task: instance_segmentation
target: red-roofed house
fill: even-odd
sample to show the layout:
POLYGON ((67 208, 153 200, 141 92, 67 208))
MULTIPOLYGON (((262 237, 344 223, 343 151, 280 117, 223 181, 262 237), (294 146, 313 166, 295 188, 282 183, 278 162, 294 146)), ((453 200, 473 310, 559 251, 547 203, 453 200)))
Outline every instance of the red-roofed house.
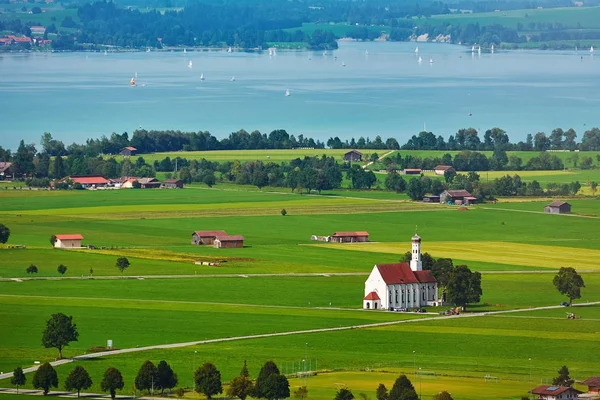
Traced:
POLYGON ((438 298, 438 283, 429 270, 422 270, 421 251, 421 238, 415 234, 412 238, 412 258, 410 263, 381 264, 375 265, 365 284, 363 304, 363 309, 376 309, 417 308, 429 305, 438 305, 440 302, 438 298))
POLYGON ((54 243, 54 248, 78 248, 82 247, 80 242, 83 240, 83 236, 80 234, 55 234, 56 241, 54 243))
POLYGON ((241 235, 218 235, 214 241, 213 247, 218 248, 243 248, 244 241, 244 237, 241 235))
POLYGON ((335 232, 331 237, 331 242, 338 243, 345 243, 364 242, 368 242, 369 238, 369 233, 365 231, 357 231, 355 232, 335 232))
POLYGON ((111 182, 100 175, 74 175, 64 179, 70 179, 73 183, 77 183, 81 184, 84 188, 93 187, 100 187, 107 186, 111 182))
POLYGON ((31 44, 32 40, 31 38, 27 37, 17 37, 13 35, 8 35, 8 38, 12 40, 15 44, 24 43, 26 43, 31 44))
POLYGON ((125 147, 120 151, 120 155, 125 156, 130 156, 135 155, 135 154, 137 150, 136 148, 129 146, 127 147, 125 147))
POLYGON ((214 231, 196 231, 192 233, 192 244, 199 245, 212 245, 217 237, 218 236, 227 236, 226 232, 222 230, 216 230, 214 231))
POLYGON ((600 395, 600 377, 591 377, 582 382, 582 385, 588 386, 588 394, 596 395, 600 395))
POLYGON ((583 393, 578 390, 571 387, 563 386, 559 386, 541 385, 531 390, 531 394, 537 395, 537 399, 544 400, 557 400, 562 399, 566 400, 571 399, 577 399, 579 394, 583 393))

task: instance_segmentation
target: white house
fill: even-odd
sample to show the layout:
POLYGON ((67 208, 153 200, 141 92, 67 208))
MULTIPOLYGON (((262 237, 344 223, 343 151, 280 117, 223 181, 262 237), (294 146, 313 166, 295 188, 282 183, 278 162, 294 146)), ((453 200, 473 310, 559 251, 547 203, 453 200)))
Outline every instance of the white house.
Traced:
POLYGON ((541 385, 531 390, 531 394, 537 395, 537 399, 546 400, 557 400, 561 399, 566 400, 573 399, 577 399, 582 392, 578 390, 571 387, 559 386, 541 385))
POLYGON ((81 247, 81 241, 83 240, 83 236, 80 234, 58 234, 60 235, 55 235, 56 239, 54 246, 56 248, 77 248, 81 247))
POLYGON ((375 265, 365 284, 365 296, 363 300, 363 309, 417 308, 429 305, 437 305, 442 302, 438 299, 438 283, 429 270, 422 270, 421 251, 421 239, 416 233, 412 238, 412 258, 410 263, 380 264, 375 265))

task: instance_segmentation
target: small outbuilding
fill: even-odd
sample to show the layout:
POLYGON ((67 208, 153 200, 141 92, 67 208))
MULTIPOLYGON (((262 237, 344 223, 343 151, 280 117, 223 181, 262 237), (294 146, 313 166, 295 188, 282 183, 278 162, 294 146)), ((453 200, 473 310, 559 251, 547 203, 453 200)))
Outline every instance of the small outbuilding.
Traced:
POLYGON ((215 248, 243 248, 244 244, 244 237, 241 235, 222 235, 217 237, 214 241, 213 246, 215 248))
POLYGON ((352 150, 344 154, 343 158, 345 162, 361 162, 362 160, 362 153, 356 150, 352 150))
POLYGON ((149 189, 160 188, 161 186, 161 182, 155 178, 139 178, 138 181, 140 185, 140 188, 145 189, 149 189))
POLYGON ((557 214, 567 214, 571 213, 571 206, 569 203, 565 202, 557 201, 553 201, 553 202, 544 207, 544 212, 548 213, 557 214))
POLYGON ((578 390, 571 387, 563 386, 559 386, 541 385, 531 390, 531 394, 537 395, 537 399, 544 400, 573 399, 577 399, 579 394, 583 393, 578 390))
POLYGON ((166 179, 163 185, 164 188, 183 188, 184 186, 183 181, 182 181, 179 179, 166 179))
POLYGON ((222 230, 216 230, 214 231, 196 231, 192 233, 192 244, 197 245, 212 245, 217 237, 218 236, 227 236, 226 232, 222 230))
POLYGON ((82 248, 81 243, 84 238, 81 234, 56 234, 55 237, 54 248, 82 248))
POLYGON ((0 162, 0 180, 8 179, 12 178, 12 167, 11 169, 12 163, 10 162, 0 162))
POLYGON ((419 175, 422 173, 422 169, 416 168, 405 168, 402 172, 406 175, 419 175))
POLYGON ((366 295, 363 300, 363 309, 381 309, 381 300, 379 296, 376 291, 372 291, 366 295))
POLYGON ((469 197, 470 198, 474 198, 467 190, 444 190, 440 195, 440 203, 459 204, 468 204, 468 202, 465 198, 469 197))
POLYGON ((591 377, 582 382, 582 385, 584 385, 588 387, 588 394, 600 396, 600 377, 591 377))
POLYGON ((336 232, 331 235, 331 242, 336 243, 347 243, 364 242, 368 242, 369 238, 369 233, 366 231, 357 231, 355 232, 336 232))
POLYGON ((443 176, 444 175, 446 171, 453 170, 455 169, 451 166, 441 165, 439 165, 435 167, 434 170, 435 175, 439 175, 443 176))
POLYGON ((123 156, 132 156, 136 154, 137 150, 136 148, 130 146, 122 148, 119 154, 123 156))
POLYGON ((440 203, 440 196, 432 195, 427 195, 423 197, 423 202, 426 203, 440 203))

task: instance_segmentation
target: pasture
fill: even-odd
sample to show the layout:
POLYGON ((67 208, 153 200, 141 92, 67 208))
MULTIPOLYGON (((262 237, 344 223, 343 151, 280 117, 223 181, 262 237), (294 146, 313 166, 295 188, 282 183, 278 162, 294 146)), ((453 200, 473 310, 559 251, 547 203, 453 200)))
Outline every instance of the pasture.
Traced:
MULTIPOLYGON (((74 317, 81 338, 65 349, 66 357, 80 355, 112 338, 118 349, 314 329, 347 327, 382 322, 399 322, 389 326, 217 342, 178 348, 150 350, 77 362, 88 368, 95 383, 91 391, 97 392, 101 374, 109 365, 121 369, 125 378, 124 394, 130 394, 134 376, 143 361, 166 359, 179 375, 181 387, 190 387, 193 368, 208 360, 216 363, 226 382, 237 374, 245 358, 254 378, 263 362, 273 358, 284 372, 294 373, 303 358, 322 373, 307 380, 311 399, 332 399, 337 383, 345 383, 357 394, 364 391, 372 398, 379 381, 390 385, 399 372, 414 373, 414 368, 435 372, 438 377, 423 376, 412 383, 420 384, 425 398, 445 388, 465 399, 481 399, 481 391, 494 386, 494 398, 514 398, 527 393, 528 357, 532 357, 533 382, 551 378, 562 364, 567 364, 577 379, 593 375, 597 364, 590 346, 598 339, 600 310, 598 306, 573 309, 584 318, 567 321, 563 308, 483 316, 487 312, 557 305, 564 299, 551 284, 555 269, 566 264, 590 272, 582 274, 586 284, 581 302, 600 301, 600 275, 594 262, 598 257, 597 219, 543 214, 541 202, 484 204, 459 213, 455 207, 414 203, 378 192, 337 192, 321 196, 262 191, 191 187, 183 190, 44 191, 0 190, 0 221, 11 228, 10 241, 0 249, 0 371, 56 358, 56 350, 40 346, 40 333, 50 314, 61 311, 74 317), (408 250, 416 225, 423 242, 423 252, 453 259, 483 273, 483 298, 468 308, 480 316, 445 320, 434 314, 372 312, 360 310, 365 278, 376 263, 392 263, 408 250), (218 249, 190 244, 192 231, 219 229, 246 237, 243 249, 218 249), (340 245, 311 242, 310 236, 368 229, 373 243, 340 245), (52 250, 48 237, 58 233, 81 233, 97 250, 52 250), (117 256, 127 256, 132 263, 122 279, 114 265, 117 256), (194 260, 220 261, 218 268, 193 264, 194 260), (28 277, 24 269, 33 262, 41 272, 28 277), (485 374, 497 376, 501 385, 483 381, 485 374), (69 267, 64 277, 55 272, 61 262, 69 267), (279 215, 282 207, 289 211, 286 217, 279 215), (27 248, 7 248, 18 243, 27 248)), ((600 215, 600 202, 591 198, 572 201, 574 212, 600 215)), ((74 364, 57 367, 61 383, 74 364)), ((300 385, 301 379, 291 379, 292 388, 300 385)))

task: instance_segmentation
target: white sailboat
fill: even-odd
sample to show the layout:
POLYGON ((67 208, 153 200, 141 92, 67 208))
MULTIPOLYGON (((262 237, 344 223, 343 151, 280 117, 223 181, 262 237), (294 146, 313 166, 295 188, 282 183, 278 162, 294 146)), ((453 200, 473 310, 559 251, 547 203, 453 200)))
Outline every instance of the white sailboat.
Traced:
POLYGON ((342 62, 341 66, 344 67, 346 66, 345 62, 342 62))
POLYGON ((432 62, 434 62, 432 58, 430 58, 429 63, 432 64, 434 63, 432 62))
POLYGON ((203 73, 201 73, 200 78, 201 81, 204 81, 205 79, 203 73))
POLYGON ((233 77, 229 80, 232 82, 234 82, 236 80, 235 77, 236 76, 231 76, 233 77))
POLYGON ((492 43, 490 50, 493 54, 494 51, 494 46, 492 43))
POLYGON ((186 54, 187 54, 187 51, 184 47, 183 53, 186 54))
POLYGON ((419 49, 418 46, 417 46, 414 51, 414 52, 418 54, 419 53, 419 49))
POLYGON ((188 64, 188 68, 192 68, 193 65, 191 60, 189 60, 188 64))
POLYGON ((325 50, 322 55, 325 56, 327 55, 327 53, 325 50))
POLYGON ((232 47, 230 47, 232 46, 228 47, 228 53, 232 53, 232 47))
POLYGON ((152 50, 148 47, 146 50, 146 52, 150 52, 152 50))
POLYGON ((365 53, 366 56, 370 55, 369 54, 368 50, 366 50, 365 53))
POLYGON ((289 89, 286 89, 285 96, 288 97, 291 95, 289 89))
POLYGON ((105 50, 104 53, 105 56, 109 55, 107 54, 107 50, 105 50))
POLYGON ((130 81, 130 87, 135 87, 136 85, 135 79, 132 77, 130 81))
POLYGON ((473 54, 475 51, 475 47, 473 44, 471 51, 473 54))
POLYGON ((594 50, 593 46, 591 46, 589 51, 591 52, 589 53, 593 53, 594 51, 594 50))
POLYGON ((422 59, 419 55, 418 62, 418 63, 422 63, 422 59))
POLYGON ((273 50, 269 48, 269 56, 273 56, 273 50))
POLYGON ((477 52, 478 50, 478 55, 482 54, 481 53, 481 46, 478 46, 477 52))

